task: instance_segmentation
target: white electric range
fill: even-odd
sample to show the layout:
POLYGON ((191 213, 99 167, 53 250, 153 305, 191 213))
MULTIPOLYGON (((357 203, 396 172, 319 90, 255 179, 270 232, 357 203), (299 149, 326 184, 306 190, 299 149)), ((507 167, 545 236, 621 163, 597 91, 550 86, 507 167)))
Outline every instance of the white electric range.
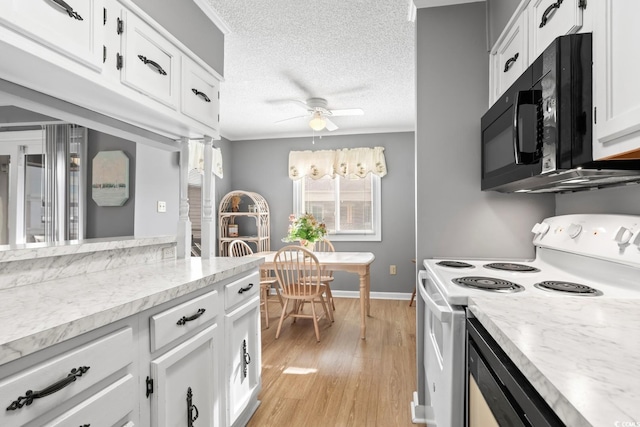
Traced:
POLYGON ((536 256, 534 260, 484 259, 426 259, 418 277, 417 329, 418 387, 411 405, 414 422, 422 422, 432 426, 460 427, 465 425, 465 382, 467 378, 465 345, 466 333, 466 307, 470 296, 491 294, 509 304, 509 296, 523 293, 533 293, 551 298, 640 298, 640 216, 622 215, 566 215, 548 218, 533 227, 536 256))

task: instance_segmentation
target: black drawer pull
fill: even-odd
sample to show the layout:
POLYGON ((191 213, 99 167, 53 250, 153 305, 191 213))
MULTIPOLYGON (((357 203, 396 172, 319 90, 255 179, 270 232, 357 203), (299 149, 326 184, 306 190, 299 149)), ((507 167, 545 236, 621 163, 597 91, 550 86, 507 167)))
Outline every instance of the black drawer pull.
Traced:
POLYGON ((557 2, 556 3, 552 3, 545 11, 542 16, 541 21, 539 25, 539 28, 543 28, 547 23, 549 19, 549 14, 554 10, 560 8, 561 4, 562 4, 563 0, 557 0, 557 2))
POLYGON ((250 290, 253 286, 253 285, 251 282, 248 286, 239 289, 238 293, 241 294, 245 292, 250 290))
POLYGON ((21 396, 16 400, 14 400, 6 410, 9 411, 20 409, 24 406, 29 406, 36 399, 48 396, 61 390, 75 381, 91 368, 88 366, 80 366, 82 367, 72 369, 68 375, 68 376, 60 380, 40 391, 36 391, 28 390, 25 394, 25 396, 21 396))
POLYGON ((142 55, 138 55, 138 58, 146 65, 150 65, 155 68, 158 73, 162 75, 167 75, 166 71, 157 63, 155 61, 148 59, 144 56, 142 55))
POLYGON ((507 60, 505 63, 504 70, 503 72, 507 72, 516 61, 518 59, 519 55, 519 53, 515 53, 515 55, 507 60))
POLYGON ((195 314, 189 317, 184 316, 180 319, 178 320, 176 324, 179 325, 183 325, 190 321, 196 320, 197 319, 204 314, 206 310, 203 308, 199 308, 195 314))
POLYGON ((197 96, 206 102, 211 102, 210 98, 204 93, 194 88, 192 88, 192 92, 197 96))
POLYGON ((51 1, 60 7, 65 10, 65 11, 69 16, 70 17, 80 21, 84 20, 83 19, 78 13, 74 11, 72 7, 62 0, 49 0, 51 1))

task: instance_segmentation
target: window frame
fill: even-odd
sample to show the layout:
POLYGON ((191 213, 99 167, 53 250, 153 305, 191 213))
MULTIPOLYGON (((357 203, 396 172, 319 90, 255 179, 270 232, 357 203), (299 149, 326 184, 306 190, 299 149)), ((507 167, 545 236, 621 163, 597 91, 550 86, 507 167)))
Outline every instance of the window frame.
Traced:
MULTIPOLYGON (((350 230, 327 233, 327 237, 332 241, 382 241, 382 232, 381 228, 382 220, 381 215, 382 211, 381 206, 381 178, 377 175, 370 173, 366 176, 371 178, 372 208, 373 232, 355 232, 350 230)), ((293 181, 293 212, 296 216, 304 214, 303 193, 305 176, 300 179, 293 181)), ((330 179, 348 179, 338 175, 330 179)), ((336 218, 340 217, 339 207, 337 209, 336 218)), ((338 194, 340 186, 337 185, 335 194, 338 194)), ((336 208, 340 205, 336 199, 336 208)), ((320 179, 327 179, 326 176, 320 179)))

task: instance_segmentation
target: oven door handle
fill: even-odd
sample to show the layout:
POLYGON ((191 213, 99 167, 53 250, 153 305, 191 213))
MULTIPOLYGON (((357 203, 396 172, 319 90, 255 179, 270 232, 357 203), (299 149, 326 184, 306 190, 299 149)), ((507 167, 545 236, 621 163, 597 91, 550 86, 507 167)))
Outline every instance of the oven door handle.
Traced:
POLYGON ((425 270, 420 270, 418 276, 419 284, 418 288, 422 299, 427 307, 428 311, 432 313, 441 323, 451 323, 452 319, 452 311, 451 307, 447 304, 444 306, 437 304, 431 297, 428 293, 423 283, 427 280, 429 280, 427 274, 425 270))

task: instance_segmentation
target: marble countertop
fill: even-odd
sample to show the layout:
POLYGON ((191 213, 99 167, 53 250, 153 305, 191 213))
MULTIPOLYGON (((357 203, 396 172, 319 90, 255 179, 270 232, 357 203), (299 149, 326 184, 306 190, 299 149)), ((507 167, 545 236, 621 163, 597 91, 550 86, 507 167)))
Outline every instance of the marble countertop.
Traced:
POLYGON ((637 306, 640 300, 626 299, 566 297, 552 298, 538 296, 510 295, 508 305, 503 298, 473 296, 469 302, 469 308, 563 421, 569 426, 575 427, 580 426, 640 426, 640 311, 637 306))
POLYGON ((36 351, 121 319, 257 267, 262 263, 262 258, 223 258, 204 260, 197 258, 182 260, 167 260, 149 264, 125 267, 12 288, 0 291, 0 365, 36 351))

